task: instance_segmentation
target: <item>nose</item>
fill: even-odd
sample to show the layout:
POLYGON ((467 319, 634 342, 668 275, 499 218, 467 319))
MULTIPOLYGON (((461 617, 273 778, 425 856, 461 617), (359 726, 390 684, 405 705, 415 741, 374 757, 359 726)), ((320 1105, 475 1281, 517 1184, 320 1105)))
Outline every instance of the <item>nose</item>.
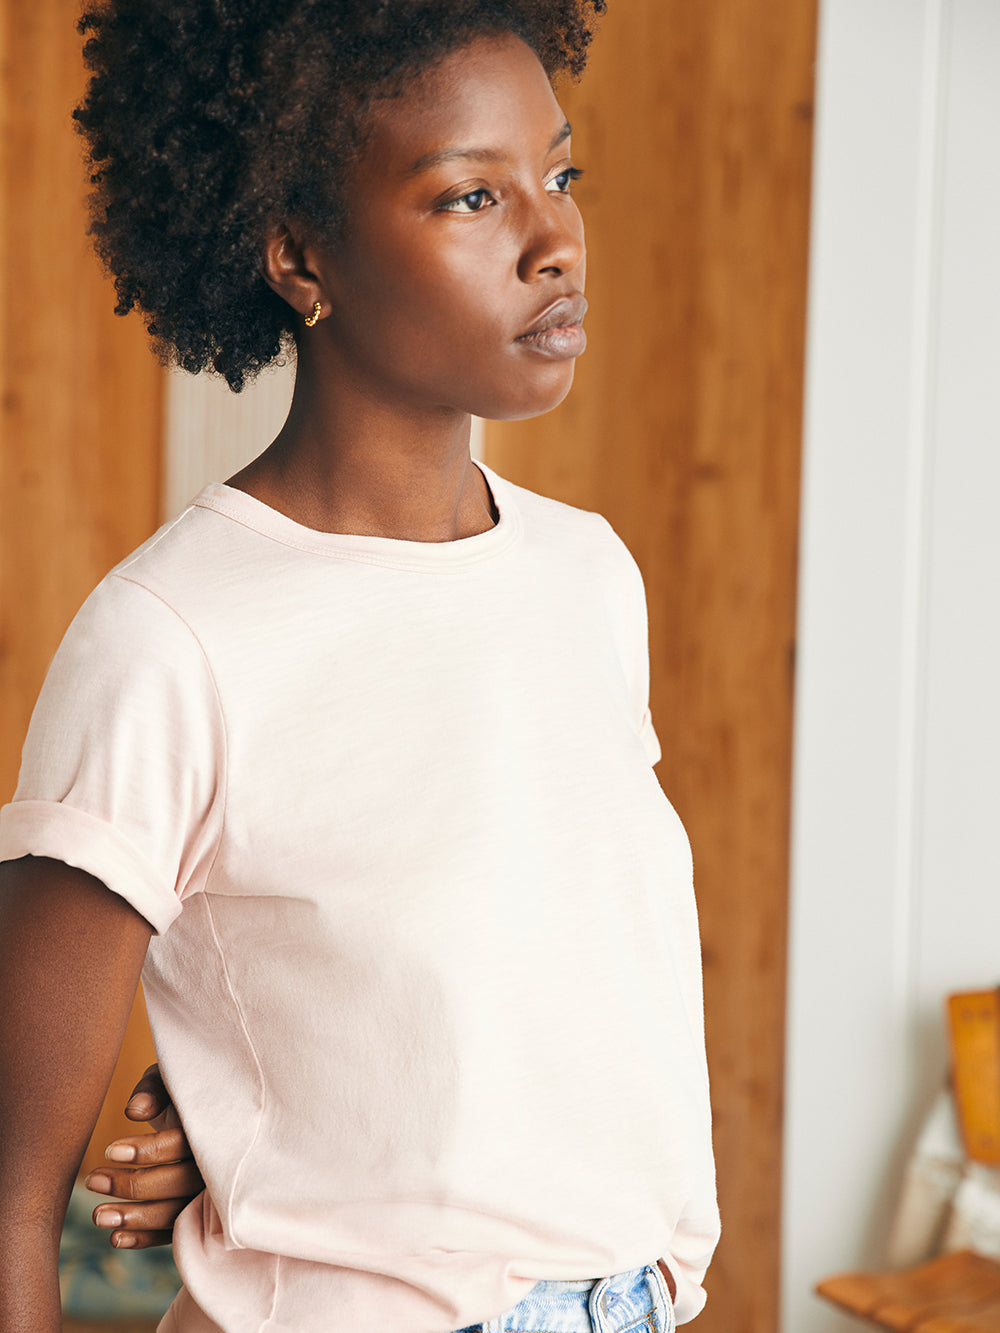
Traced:
POLYGON ((518 270, 522 282, 533 282, 545 276, 560 276, 570 272, 582 264, 586 253, 583 221, 575 203, 568 196, 551 194, 546 191, 526 220, 522 249, 518 270))

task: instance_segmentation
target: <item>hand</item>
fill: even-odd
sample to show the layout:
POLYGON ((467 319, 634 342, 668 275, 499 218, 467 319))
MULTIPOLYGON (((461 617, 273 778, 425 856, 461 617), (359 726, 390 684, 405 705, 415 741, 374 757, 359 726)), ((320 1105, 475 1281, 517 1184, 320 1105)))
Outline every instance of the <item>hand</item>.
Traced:
POLYGON ((110 1230, 110 1243, 117 1248, 144 1248, 171 1243, 174 1220, 187 1204, 204 1189, 204 1181, 195 1162, 179 1119, 162 1081, 158 1065, 150 1066, 135 1087, 124 1112, 129 1119, 148 1122, 155 1132, 114 1141, 105 1152, 110 1165, 91 1173, 84 1182, 90 1191, 128 1201, 97 1206, 94 1211, 94 1225, 110 1230))

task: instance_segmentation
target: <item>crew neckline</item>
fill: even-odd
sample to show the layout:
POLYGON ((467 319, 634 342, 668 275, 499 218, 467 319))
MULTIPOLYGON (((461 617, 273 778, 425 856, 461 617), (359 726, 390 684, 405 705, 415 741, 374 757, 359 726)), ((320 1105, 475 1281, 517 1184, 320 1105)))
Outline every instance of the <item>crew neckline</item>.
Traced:
POLYGON ((498 515, 497 523, 482 533, 446 542, 426 542, 385 537, 324 532, 301 524, 245 492, 223 483, 209 483, 192 502, 192 507, 211 510, 286 546, 316 555, 400 569, 419 570, 454 570, 495 558, 516 541, 522 522, 510 486, 478 459, 475 464, 483 474, 491 492, 498 515))

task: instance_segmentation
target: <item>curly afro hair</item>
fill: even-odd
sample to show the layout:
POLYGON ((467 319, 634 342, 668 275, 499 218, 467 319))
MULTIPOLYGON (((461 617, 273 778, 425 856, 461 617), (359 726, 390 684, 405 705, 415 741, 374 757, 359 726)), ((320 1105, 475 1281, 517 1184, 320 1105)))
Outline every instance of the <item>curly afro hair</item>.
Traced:
POLYGON ((294 343, 293 313, 261 277, 259 256, 269 226, 283 217, 296 217, 332 244, 345 217, 340 190, 346 169, 362 147, 365 111, 376 97, 391 94, 411 75, 478 34, 512 32, 532 46, 549 76, 583 71, 595 15, 605 12, 605 0, 260 0, 105 0, 87 5, 80 23, 91 78, 86 97, 73 116, 88 143, 92 175, 92 232, 100 257, 115 278, 119 316, 139 307, 162 358, 194 373, 207 369, 223 376, 235 392, 294 343))

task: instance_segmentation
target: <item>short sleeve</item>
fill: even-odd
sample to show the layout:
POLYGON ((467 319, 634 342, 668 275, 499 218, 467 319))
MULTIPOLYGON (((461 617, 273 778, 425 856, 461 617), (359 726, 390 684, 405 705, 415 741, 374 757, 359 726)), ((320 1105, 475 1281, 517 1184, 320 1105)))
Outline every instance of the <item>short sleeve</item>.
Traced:
POLYGON ((0 811, 0 861, 31 855, 51 857, 88 872, 123 897, 162 934, 181 911, 183 899, 204 886, 221 834, 225 792, 225 729, 214 681, 200 644, 183 620, 151 590, 114 572, 91 594, 70 627, 52 663, 37 702, 24 746, 19 782, 12 802, 0 811))

